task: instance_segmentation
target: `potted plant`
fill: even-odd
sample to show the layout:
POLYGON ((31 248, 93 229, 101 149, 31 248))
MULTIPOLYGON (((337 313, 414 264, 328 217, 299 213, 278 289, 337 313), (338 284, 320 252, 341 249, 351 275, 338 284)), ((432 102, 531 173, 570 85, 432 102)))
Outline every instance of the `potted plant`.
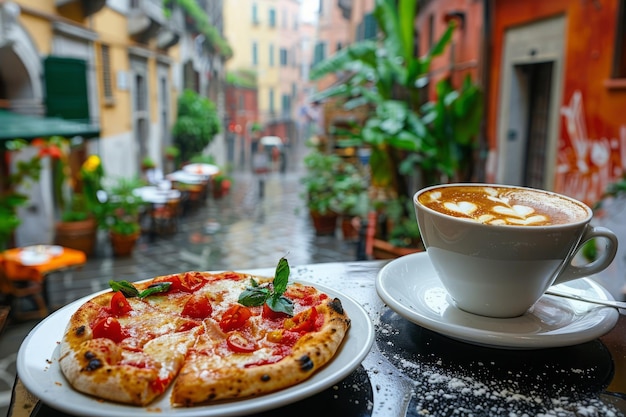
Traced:
POLYGON ((227 195, 230 190, 231 185, 232 181, 231 177, 220 171, 219 173, 213 176, 211 180, 212 182, 212 193, 214 198, 217 199, 221 198, 226 195, 227 195))
POLYGON ((101 183, 104 173, 99 156, 93 155, 86 159, 77 171, 72 171, 70 160, 71 149, 69 140, 58 136, 54 136, 45 141, 34 141, 33 145, 40 147, 40 154, 49 156, 52 160, 53 172, 53 188, 56 202, 60 211, 59 219, 55 225, 55 244, 83 251, 89 256, 93 254, 97 237, 97 229, 103 220, 103 210, 96 193, 102 188, 101 183))
MULTIPOLYGON (((365 122, 356 136, 369 150, 369 164, 371 175, 371 194, 374 199, 390 202, 398 198, 411 197, 416 190, 428 185, 458 179, 461 173, 468 177, 474 150, 477 146, 476 137, 482 116, 482 97, 478 88, 467 79, 460 90, 454 90, 447 80, 437 83, 437 100, 425 103, 421 102, 422 89, 429 81, 430 64, 433 58, 443 53, 451 39, 456 23, 452 20, 443 35, 424 56, 416 57, 414 53, 414 26, 418 3, 413 0, 376 0, 373 13, 382 36, 374 40, 368 39, 349 45, 315 66, 310 73, 313 81, 329 74, 341 73, 343 82, 335 84, 316 95, 315 100, 335 100, 348 110, 366 110, 365 122)), ((413 211, 403 207, 403 218, 412 219, 413 211)), ((379 236, 386 240, 390 236, 379 236)))
POLYGON ((369 206, 369 201, 367 192, 368 186, 366 179, 360 169, 355 164, 345 164, 344 169, 344 175, 338 178, 333 187, 333 196, 331 197, 330 206, 333 211, 339 214, 340 218, 340 224, 343 238, 347 240, 352 240, 358 238, 358 227, 354 225, 360 224, 360 220, 364 218, 367 214, 369 206))
POLYGON ((145 171, 147 170, 156 168, 156 164, 154 160, 151 157, 147 156, 143 158, 142 157, 141 166, 141 170, 145 171))
MULTIPOLYGON (((378 238, 374 237, 371 250, 372 256, 376 259, 390 259, 425 250, 416 218, 415 219, 412 198, 400 197, 393 200, 384 202, 384 210, 379 210, 376 227, 385 229, 377 231, 378 238), (414 214, 406 216, 407 211, 414 214), (385 239, 379 238, 385 235, 385 239)), ((379 204, 374 204, 374 206, 379 206, 379 204)))
POLYGON ((136 242, 139 238, 141 233, 140 220, 140 212, 145 203, 140 197, 134 194, 134 190, 142 185, 140 179, 133 179, 119 178, 107 191, 107 226, 113 250, 114 256, 128 256, 132 255, 136 242))
POLYGON ((337 179, 335 175, 342 161, 339 156, 332 154, 326 154, 312 147, 310 152, 304 158, 304 162, 306 173, 300 180, 304 187, 304 191, 301 195, 305 201, 317 235, 331 235, 335 233, 337 223, 338 215, 331 207, 331 202, 335 194, 333 186, 337 179))

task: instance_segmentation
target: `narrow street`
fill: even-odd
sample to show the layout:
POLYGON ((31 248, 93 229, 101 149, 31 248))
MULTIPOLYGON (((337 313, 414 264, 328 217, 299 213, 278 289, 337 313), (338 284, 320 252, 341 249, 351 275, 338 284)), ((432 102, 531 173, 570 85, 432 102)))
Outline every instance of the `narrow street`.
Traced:
MULTIPOLYGON (((301 161, 306 149, 301 145, 289 151, 286 173, 275 171, 266 176, 264 198, 259 195, 259 178, 245 168, 232 173, 233 183, 229 194, 219 199, 210 196, 199 206, 192 208, 180 218, 177 232, 169 234, 143 235, 130 258, 113 258, 107 235, 101 232, 96 252, 81 269, 49 275, 47 290, 50 305, 55 309, 77 299, 108 287, 110 279, 134 281, 160 275, 192 270, 239 270, 272 267, 285 255, 292 267, 313 263, 356 260, 356 243, 342 240, 340 233, 335 236, 316 236, 300 193, 302 189, 299 181, 302 171, 301 161)), ((0 337, 0 415, 6 415, 11 394, 10 389, 14 381, 16 355, 23 339, 39 321, 10 323, 0 337)))

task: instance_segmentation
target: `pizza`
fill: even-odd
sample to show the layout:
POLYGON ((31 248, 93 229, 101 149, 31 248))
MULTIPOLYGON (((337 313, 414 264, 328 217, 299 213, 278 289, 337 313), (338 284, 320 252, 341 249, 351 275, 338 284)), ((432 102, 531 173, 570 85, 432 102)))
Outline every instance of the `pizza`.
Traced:
POLYGON ((309 378, 335 356, 350 326, 350 319, 344 310, 340 299, 334 298, 310 285, 288 282, 289 266, 286 258, 279 261, 274 277, 261 277, 233 271, 214 273, 193 271, 162 276, 135 283, 110 281, 112 291, 98 294, 81 305, 71 317, 60 344, 60 367, 67 380, 75 390, 103 399, 131 405, 145 406, 168 393, 172 407, 188 407, 261 395, 295 385, 309 378))

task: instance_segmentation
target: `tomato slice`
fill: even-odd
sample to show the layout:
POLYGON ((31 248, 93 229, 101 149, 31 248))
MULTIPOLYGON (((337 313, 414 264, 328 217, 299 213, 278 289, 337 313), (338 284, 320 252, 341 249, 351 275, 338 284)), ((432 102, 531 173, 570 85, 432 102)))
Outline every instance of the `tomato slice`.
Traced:
POLYGON ((249 308, 243 306, 238 304, 235 304, 225 311, 219 323, 220 328, 225 332, 235 330, 244 326, 252 314, 249 308))
POLYGON ((185 304, 181 313, 183 316, 187 316, 193 318, 199 319, 203 319, 210 316, 213 310, 211 305, 208 299, 205 295, 194 294, 189 298, 185 304))
POLYGON ((233 352, 240 353, 249 353, 255 351, 256 347, 255 343, 247 338, 239 332, 233 332, 229 334, 226 340, 228 346, 233 352))
POLYGON ((166 282, 170 282, 171 284, 168 293, 181 292, 191 293, 196 291, 202 287, 207 282, 201 274, 192 272, 187 272, 180 277, 175 275, 160 277, 154 280, 153 283, 166 282))
POLYGON ((317 317, 318 315, 316 307, 312 307, 299 313, 292 318, 285 319, 284 327, 288 330, 295 332, 309 332, 315 330, 317 317))
POLYGON ((188 272, 183 275, 180 281, 183 289, 187 292, 194 292, 201 288, 206 282, 205 278, 200 273, 194 272, 188 272))
POLYGON ((274 320, 283 319, 289 317, 289 315, 283 312, 277 312, 273 310, 269 307, 267 303, 264 303, 263 306, 262 313, 262 317, 265 319, 270 320, 274 320))
POLYGON ((121 316, 126 314, 133 310, 127 299, 121 291, 116 291, 111 299, 110 306, 111 313, 116 316, 121 316))
POLYGON ((102 319, 94 325, 92 330, 94 338, 107 338, 111 340, 116 343, 119 343, 128 336, 123 330, 119 322, 116 318, 112 317, 107 317, 102 319))

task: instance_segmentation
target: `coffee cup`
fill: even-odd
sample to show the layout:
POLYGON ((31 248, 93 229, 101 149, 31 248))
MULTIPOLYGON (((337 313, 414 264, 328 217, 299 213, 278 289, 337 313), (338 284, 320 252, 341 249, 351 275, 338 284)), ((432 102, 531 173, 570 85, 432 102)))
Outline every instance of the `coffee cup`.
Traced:
POLYGON ((583 202, 553 192, 526 187, 494 184, 457 183, 427 187, 415 193, 413 200, 420 233, 430 259, 443 285, 457 307, 468 312, 485 316, 503 318, 521 316, 534 305, 551 285, 589 276, 608 268, 617 253, 618 239, 610 229, 589 224, 594 214, 583 202), (592 238, 606 244, 596 260, 582 264, 575 254, 592 238))

